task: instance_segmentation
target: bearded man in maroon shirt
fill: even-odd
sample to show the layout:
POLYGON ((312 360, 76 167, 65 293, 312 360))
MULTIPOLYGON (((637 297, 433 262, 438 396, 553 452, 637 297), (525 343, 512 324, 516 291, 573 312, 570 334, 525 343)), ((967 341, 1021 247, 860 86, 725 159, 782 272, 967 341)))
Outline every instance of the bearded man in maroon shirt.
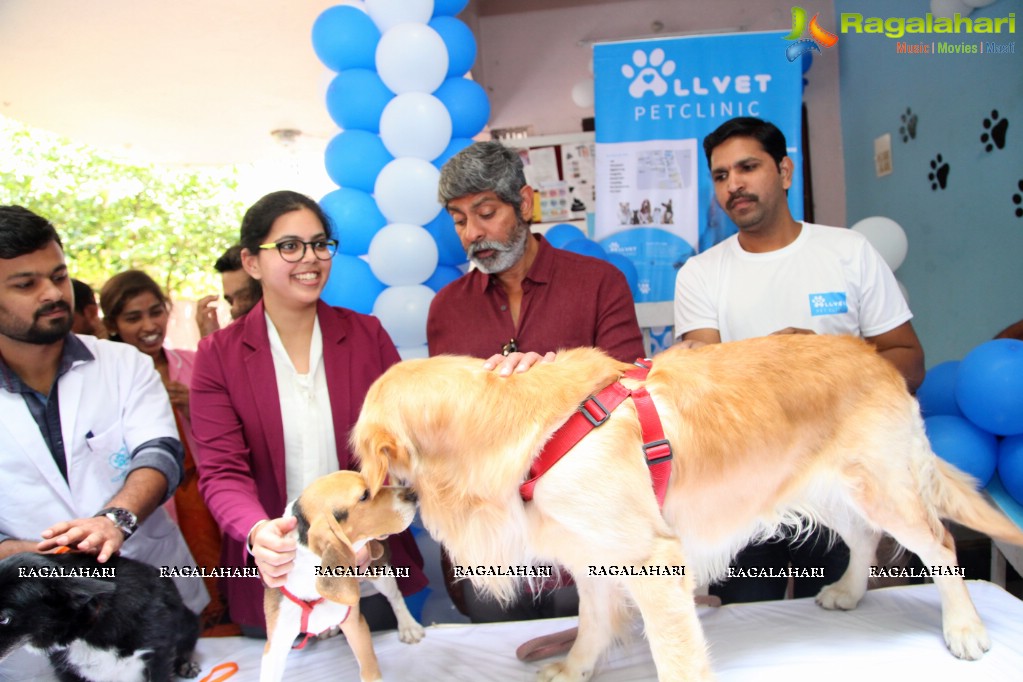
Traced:
MULTIPOLYGON (((427 320, 427 341, 430 355, 457 354, 488 358, 496 353, 533 352, 541 354, 574 347, 598 347, 619 360, 631 362, 645 354, 631 293, 624 275, 608 262, 552 247, 540 234, 532 234, 533 190, 526 182, 519 153, 493 141, 474 143, 449 160, 440 171, 439 199, 454 219, 455 229, 473 267, 469 272, 440 290, 432 301, 427 320)), ((575 615, 579 606, 574 586, 546 589, 539 596, 525 592, 507 609, 473 590, 468 580, 448 586, 455 602, 475 623, 575 615)))

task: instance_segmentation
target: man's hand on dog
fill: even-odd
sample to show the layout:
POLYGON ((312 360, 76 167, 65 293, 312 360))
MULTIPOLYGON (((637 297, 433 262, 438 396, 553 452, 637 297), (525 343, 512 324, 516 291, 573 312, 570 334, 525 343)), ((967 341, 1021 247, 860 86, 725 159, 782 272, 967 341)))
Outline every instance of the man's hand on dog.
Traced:
POLYGON ((60 522, 42 532, 43 541, 39 542, 35 548, 40 552, 48 552, 60 547, 67 547, 78 551, 97 555, 97 562, 104 563, 120 549, 125 539, 124 534, 107 516, 99 516, 60 522))
MULTIPOLYGON (((293 569, 296 554, 296 540, 288 534, 296 527, 297 521, 295 517, 270 519, 253 528, 250 539, 251 551, 264 584, 272 589, 286 585, 288 573, 293 569)), ((356 560, 361 571, 371 562, 369 546, 365 546, 356 553, 356 560)))
POLYGON ((534 352, 523 353, 519 352, 510 353, 506 356, 500 354, 496 354, 487 359, 484 364, 484 368, 491 371, 496 369, 500 377, 506 377, 514 373, 524 372, 539 362, 554 362, 557 354, 551 351, 544 355, 534 352))

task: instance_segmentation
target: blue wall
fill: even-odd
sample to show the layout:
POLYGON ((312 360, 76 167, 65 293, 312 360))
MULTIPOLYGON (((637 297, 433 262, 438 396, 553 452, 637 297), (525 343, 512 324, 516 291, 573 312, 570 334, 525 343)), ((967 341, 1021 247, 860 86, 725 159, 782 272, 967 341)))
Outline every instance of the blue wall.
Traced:
MULTIPOLYGON (((848 225, 871 215, 889 216, 905 228, 910 252, 895 276, 907 287, 915 327, 923 343, 928 368, 950 359, 960 359, 972 348, 1023 317, 1023 217, 1016 216, 1023 200, 1023 1, 999 0, 985 8, 973 11, 969 18, 1016 16, 1017 32, 988 35, 987 40, 1015 43, 1015 54, 896 54, 897 40, 877 35, 841 33, 839 42, 842 139, 844 150, 848 225), (892 135, 893 174, 878 179, 874 171, 873 140, 886 132, 892 135), (915 138, 901 133, 907 109, 915 119, 915 138), (943 188, 928 176, 947 165, 943 188), (1003 137, 998 126, 1008 121, 1003 137)), ((922 17, 930 10, 928 0, 835 0, 835 26, 844 11, 879 17, 922 17)), ((898 39, 909 42, 980 42, 981 34, 928 34, 898 39)))

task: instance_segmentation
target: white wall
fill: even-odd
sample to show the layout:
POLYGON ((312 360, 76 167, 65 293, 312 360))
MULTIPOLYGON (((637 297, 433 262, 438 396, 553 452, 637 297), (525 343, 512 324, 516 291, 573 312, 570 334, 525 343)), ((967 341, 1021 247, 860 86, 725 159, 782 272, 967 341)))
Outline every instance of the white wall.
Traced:
MULTIPOLYGON (((585 78, 591 78, 591 42, 725 29, 753 31, 790 29, 792 0, 625 0, 584 2, 568 0, 480 0, 471 4, 462 17, 477 36, 478 54, 473 73, 489 92, 492 110, 490 126, 496 128, 532 125, 536 136, 581 131, 581 118, 593 116, 593 108, 581 109, 571 100, 572 85, 585 78), (657 21, 663 26, 656 32, 657 21)), ((803 98, 808 107, 812 175, 817 222, 846 226, 845 184, 839 113, 838 50, 830 50, 816 57, 803 98)), ((820 12, 822 25, 837 32, 836 17, 832 0, 806 0, 800 4, 811 14, 820 12)))

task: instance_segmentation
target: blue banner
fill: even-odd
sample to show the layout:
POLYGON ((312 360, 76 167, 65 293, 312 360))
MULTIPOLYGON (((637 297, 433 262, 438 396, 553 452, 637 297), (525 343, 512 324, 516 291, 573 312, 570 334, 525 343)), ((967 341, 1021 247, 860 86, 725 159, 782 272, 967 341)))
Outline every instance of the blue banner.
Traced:
POLYGON ((638 271, 637 303, 672 300, 677 269, 692 255, 735 233, 737 229, 717 203, 702 147, 703 138, 728 119, 748 115, 772 121, 785 135, 796 172, 788 197, 794 219, 803 219, 801 128, 802 70, 800 63, 787 61, 785 31, 682 37, 594 45, 596 148, 596 194, 595 239, 610 253, 619 253, 631 259, 638 271))

